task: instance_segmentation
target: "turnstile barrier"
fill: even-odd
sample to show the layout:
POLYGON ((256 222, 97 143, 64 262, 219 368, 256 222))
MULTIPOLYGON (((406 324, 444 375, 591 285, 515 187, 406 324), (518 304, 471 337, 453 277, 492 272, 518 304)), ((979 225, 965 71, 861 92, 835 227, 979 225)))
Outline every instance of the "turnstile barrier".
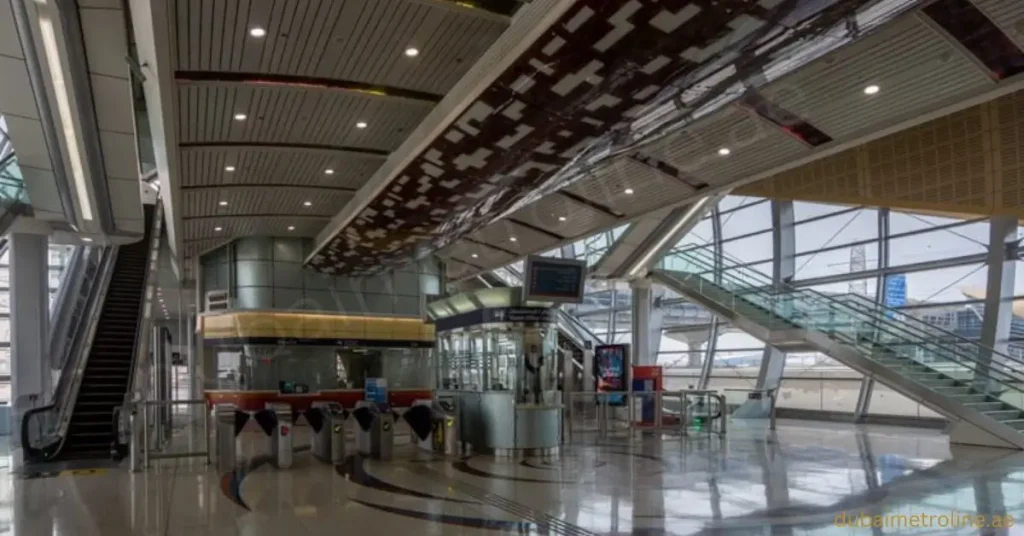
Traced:
POLYGON ((305 414, 306 418, 314 432, 313 450, 314 456, 322 461, 338 465, 343 464, 345 457, 345 423, 348 413, 341 405, 335 402, 314 402, 311 408, 305 414))
POLYGON ((418 439, 417 444, 422 449, 445 455, 454 455, 460 453, 460 436, 458 426, 457 411, 454 404, 446 404, 433 400, 416 400, 413 405, 403 416, 410 425, 418 439))
POLYGON ((393 454, 394 432, 395 417, 388 407, 369 401, 359 401, 352 414, 358 425, 356 432, 357 440, 357 449, 360 454, 383 460, 390 460, 393 454))
POLYGON ((250 418, 249 413, 238 410, 233 404, 215 404, 212 410, 212 417, 215 423, 214 432, 215 436, 214 441, 213 457, 219 472, 225 473, 237 470, 237 462, 236 439, 250 418))
MULTIPOLYGON (((266 403, 264 411, 258 412, 256 418, 259 423, 262 413, 264 421, 271 425, 269 433, 271 444, 271 452, 275 465, 280 469, 286 469, 291 467, 293 462, 293 435, 294 415, 290 405, 277 403, 266 403), (267 418, 268 412, 273 418, 267 418)), ((268 432, 267 427, 261 422, 264 432, 268 432)))

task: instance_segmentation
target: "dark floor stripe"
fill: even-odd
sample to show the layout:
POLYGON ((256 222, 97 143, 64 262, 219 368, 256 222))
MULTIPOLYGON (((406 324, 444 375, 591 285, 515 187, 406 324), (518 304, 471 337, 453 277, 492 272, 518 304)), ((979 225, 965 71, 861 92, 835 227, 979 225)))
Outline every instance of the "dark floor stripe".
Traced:
POLYGON ((574 484, 578 482, 572 481, 552 480, 522 477, 489 473, 473 467, 469 465, 467 461, 463 460, 452 463, 452 467, 456 470, 479 478, 505 480, 531 483, 554 484, 574 484))
POLYGON ((474 501, 469 501, 434 495, 418 491, 386 482, 366 471, 364 458, 360 456, 348 456, 343 465, 336 466, 336 471, 340 476, 347 477, 353 482, 360 485, 385 492, 408 496, 449 502, 469 504, 478 504, 474 501))
POLYGON ((520 521, 512 521, 467 517, 445 514, 429 513, 370 503, 359 499, 350 499, 354 502, 370 508, 385 512, 421 520, 471 528, 495 530, 514 531, 521 533, 533 533, 545 529, 533 523, 520 521))

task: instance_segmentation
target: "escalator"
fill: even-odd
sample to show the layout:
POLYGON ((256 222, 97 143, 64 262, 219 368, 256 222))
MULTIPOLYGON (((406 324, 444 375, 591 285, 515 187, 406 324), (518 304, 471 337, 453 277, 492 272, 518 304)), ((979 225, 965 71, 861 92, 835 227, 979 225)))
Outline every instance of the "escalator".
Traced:
MULTIPOLYGON (((78 350, 87 352, 84 364, 77 360, 77 369, 66 369, 62 375, 74 377, 77 370, 81 370, 80 382, 62 382, 61 388, 67 390, 54 396, 64 398, 66 407, 50 406, 33 410, 25 415, 22 429, 23 445, 33 445, 26 435, 34 412, 51 412, 43 420, 57 421, 67 426, 43 447, 26 449, 27 454, 35 461, 53 461, 109 457, 119 432, 115 420, 116 412, 123 404, 131 384, 145 293, 150 265, 154 211, 153 205, 145 205, 145 237, 140 241, 116 248, 105 294, 101 296, 102 301, 90 344, 78 350)), ((86 335, 83 344, 89 344, 86 335)))
POLYGON ((1024 449, 1024 361, 1001 353, 855 294, 832 295, 809 289, 799 289, 774 286, 770 277, 728 259, 717 269, 710 252, 691 250, 670 255, 663 263, 667 269, 652 270, 651 277, 755 337, 782 348, 788 345, 810 347, 878 381, 912 400, 918 401, 948 418, 952 425, 950 434, 952 442, 1024 449), (980 358, 991 354, 991 360, 980 358))

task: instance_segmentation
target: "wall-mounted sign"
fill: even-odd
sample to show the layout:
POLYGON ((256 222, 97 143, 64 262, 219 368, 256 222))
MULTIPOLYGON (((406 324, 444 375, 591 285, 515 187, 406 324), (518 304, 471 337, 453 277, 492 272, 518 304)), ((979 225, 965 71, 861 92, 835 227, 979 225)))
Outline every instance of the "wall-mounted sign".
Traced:
POLYGON ((529 307, 508 307, 506 308, 489 308, 479 309, 448 317, 437 319, 434 324, 437 331, 445 331, 488 323, 516 323, 533 325, 538 324, 555 323, 555 311, 549 308, 529 307))
POLYGON ((524 300, 531 301, 550 301, 562 303, 582 303, 587 272, 587 266, 585 261, 566 259, 559 259, 536 256, 531 256, 526 260, 524 275, 524 300))
POLYGON ((386 404, 388 400, 387 378, 366 378, 365 383, 365 399, 380 404, 386 404))

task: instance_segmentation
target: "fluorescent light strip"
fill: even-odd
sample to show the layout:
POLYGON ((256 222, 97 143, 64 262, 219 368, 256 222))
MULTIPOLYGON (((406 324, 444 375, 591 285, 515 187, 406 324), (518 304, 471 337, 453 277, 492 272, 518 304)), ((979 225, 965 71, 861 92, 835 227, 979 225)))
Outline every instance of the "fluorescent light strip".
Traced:
POLYGON ((37 8, 39 12, 39 20, 42 36, 42 40, 53 85, 60 117, 62 130, 66 144, 74 181, 83 219, 87 221, 93 221, 93 212, 90 198, 84 175, 84 168, 78 143, 73 124, 68 92, 62 71, 53 24, 46 11, 48 7, 45 2, 37 0, 37 8))

